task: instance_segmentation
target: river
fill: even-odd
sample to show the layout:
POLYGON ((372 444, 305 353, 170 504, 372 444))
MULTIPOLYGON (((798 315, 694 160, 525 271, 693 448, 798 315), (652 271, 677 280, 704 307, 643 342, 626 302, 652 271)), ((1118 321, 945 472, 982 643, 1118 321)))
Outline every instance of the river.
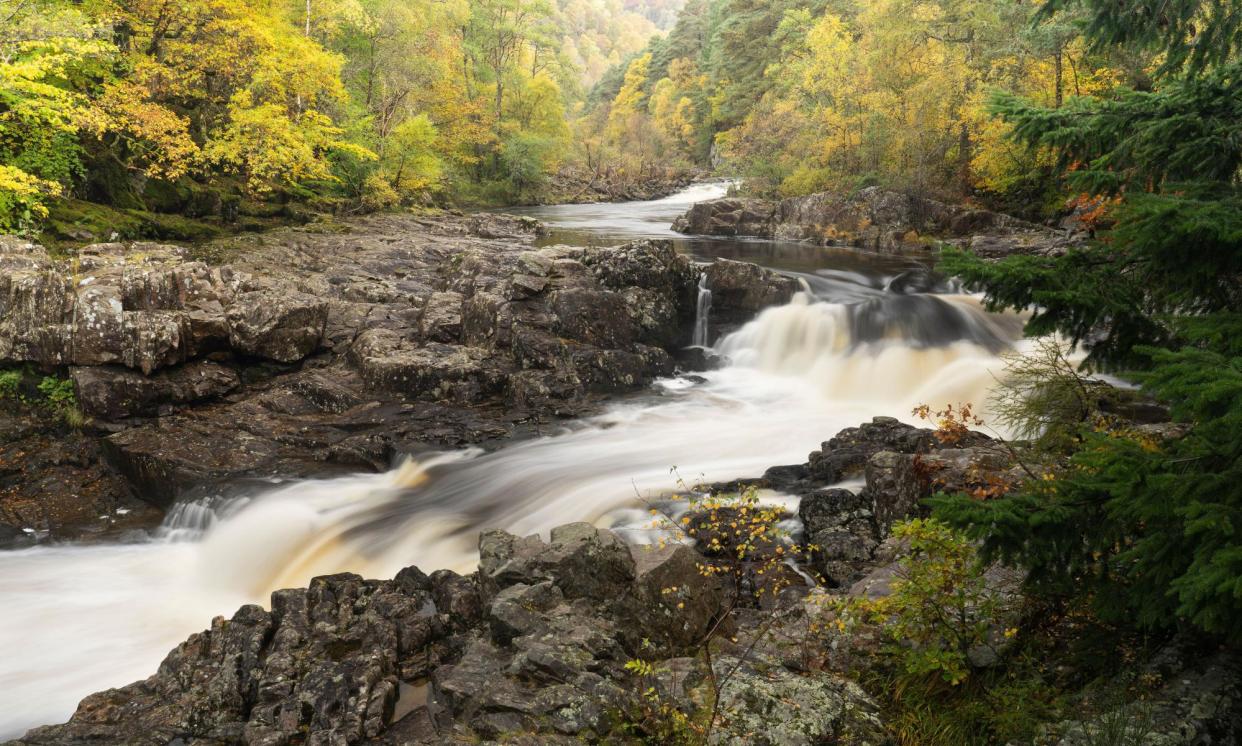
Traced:
POLYGON ((391 472, 288 484, 247 498, 177 506, 150 537, 123 544, 46 546, 0 553, 0 738, 19 736, 27 727, 66 720, 83 695, 149 676, 172 646, 243 603, 263 603, 275 588, 303 585, 315 575, 351 570, 372 577, 389 577, 403 567, 471 569, 478 530, 497 526, 522 535, 580 519, 616 527, 635 540, 644 540, 641 496, 656 497, 675 487, 674 468, 685 479, 723 480, 760 474, 770 465, 804 462, 809 452, 841 429, 882 414, 908 419, 918 403, 984 402, 1002 367, 999 351, 1019 343, 1020 319, 983 313, 976 299, 942 286, 939 293, 899 294, 888 289, 894 277, 925 262, 770 241, 688 239, 667 228, 690 202, 722 195, 724 187, 713 183, 654 202, 522 209, 555 227, 545 242, 610 245, 637 238, 675 238, 678 249, 703 262, 722 257, 754 261, 801 278, 808 292, 718 339, 703 333, 731 363, 698 378, 660 380, 645 393, 620 400, 602 414, 565 427, 563 431, 486 453, 474 448, 395 466, 391 472))

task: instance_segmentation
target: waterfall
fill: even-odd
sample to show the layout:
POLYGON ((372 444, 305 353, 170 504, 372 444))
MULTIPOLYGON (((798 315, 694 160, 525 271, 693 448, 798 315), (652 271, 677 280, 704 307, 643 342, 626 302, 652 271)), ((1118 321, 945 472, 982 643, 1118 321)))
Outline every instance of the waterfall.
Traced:
MULTIPOLYGON (((723 481, 760 474, 771 465, 800 463, 829 436, 881 414, 910 420, 914 405, 970 402, 982 407, 1003 366, 999 351, 1020 342, 1021 318, 986 313, 972 296, 886 292, 884 283, 839 268, 803 279, 803 288, 847 303, 819 301, 806 291, 784 306, 769 309, 713 346, 728 364, 695 378, 660 381, 648 395, 619 400, 598 416, 573 423, 557 434, 516 442, 489 453, 473 448, 426 456, 388 471, 254 489, 245 496, 207 498, 171 509, 163 527, 145 540, 114 544, 47 545, 0 554, 0 741, 35 725, 65 720, 84 695, 146 678, 174 645, 245 603, 266 604, 272 589, 305 585, 315 575, 349 571, 372 577, 390 577, 406 565, 469 571, 475 563, 478 531, 498 527, 523 536, 579 519, 621 528, 634 525, 635 493, 655 498, 675 488, 672 466, 688 480, 723 481)), ((589 209, 647 230, 669 205, 648 202, 646 207, 593 206, 589 209)), ((708 345, 711 292, 701 276, 693 342, 708 345)))
POLYGON ((700 276, 696 306, 696 313, 691 346, 706 347, 709 341, 709 319, 712 301, 712 293, 708 286, 708 277, 705 271, 700 276))
MULTIPOLYGON (((468 571, 474 563, 478 531, 499 526, 522 536, 578 519, 613 526, 634 510, 635 491, 655 497, 675 487, 669 468, 676 466, 687 479, 721 481, 760 474, 770 465, 805 462, 806 454, 837 431, 882 414, 909 419, 914 404, 983 403, 1002 364, 993 349, 996 339, 1017 340, 1012 321, 984 313, 971 297, 931 298, 870 309, 822 302, 800 293, 790 305, 770 309, 716 343, 715 350, 732 362, 724 368, 704 374, 705 384, 665 384, 659 396, 624 402, 561 433, 514 444, 488 454, 472 448, 408 462, 387 473, 293 483, 240 499, 206 500, 171 510, 164 528, 143 544, 34 547, 0 554, 0 647, 1 737, 15 736, 27 726, 65 719, 84 694, 141 679, 153 671, 167 651, 219 614, 230 614, 242 603, 265 603, 272 589, 305 585, 315 575, 351 571, 370 577, 389 577, 407 565, 468 571), (907 316, 932 310, 937 333, 907 316)), ((702 287, 699 319, 708 315, 702 287)), ((696 341, 705 341, 706 332, 696 323, 696 341)))

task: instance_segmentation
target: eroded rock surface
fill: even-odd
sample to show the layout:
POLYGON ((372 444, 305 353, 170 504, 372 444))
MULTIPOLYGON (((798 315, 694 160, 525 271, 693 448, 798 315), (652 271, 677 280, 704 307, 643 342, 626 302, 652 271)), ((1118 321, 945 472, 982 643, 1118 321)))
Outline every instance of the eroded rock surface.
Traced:
MULTIPOLYGON (((398 454, 495 440, 548 417, 578 416, 598 406, 600 397, 637 387, 674 370, 669 351, 686 343, 693 316, 697 273, 667 242, 640 242, 616 248, 534 247, 542 225, 528 218, 480 214, 461 217, 373 216, 328 229, 299 228, 241 237, 194 249, 146 243, 85 246, 72 260, 56 260, 41 247, 15 239, 0 240, 0 366, 26 365, 43 371, 68 370, 82 411, 92 419, 107 464, 119 483, 154 505, 167 506, 190 486, 247 476, 296 475, 301 477, 387 467, 398 454)), ((58 532, 59 523, 37 525, 58 532)))
MULTIPOLYGON (((35 729, 17 742, 26 746, 87 743, 166 744, 173 742, 235 744, 419 744, 523 738, 532 743, 593 743, 624 734, 624 713, 633 700, 633 677, 624 666, 635 657, 658 661, 659 669, 681 671, 672 685, 682 694, 706 684, 701 660, 686 657, 708 631, 724 600, 718 583, 696 571, 693 551, 683 546, 661 550, 628 547, 610 532, 580 523, 554 529, 550 541, 489 531, 480 538, 481 566, 471 577, 407 568, 390 581, 374 581, 347 574, 316 578, 309 588, 274 592, 270 612, 254 605, 241 608, 229 621, 221 618, 171 652, 151 679, 86 697, 68 724, 35 729)), ((744 662, 726 657, 717 660, 730 715, 717 742, 813 744, 849 736, 853 744, 881 743, 877 708, 857 686, 829 674, 805 675, 750 655, 744 662)))
POLYGON ((996 258, 1018 253, 1056 255, 1081 239, 1067 231, 1055 230, 996 212, 946 204, 935 200, 869 186, 851 194, 825 192, 773 202, 759 199, 727 198, 694 204, 672 227, 679 232, 704 235, 758 237, 833 245, 851 246, 884 253, 927 248, 939 240, 965 245, 985 257, 996 258))
POLYGON ((896 521, 923 514, 922 501, 937 491, 970 491, 984 486, 991 490, 1021 482, 1021 471, 1002 446, 979 432, 970 433, 954 444, 942 443, 930 429, 917 428, 889 417, 876 417, 870 422, 841 431, 809 455, 806 464, 772 467, 759 483, 800 497, 799 513, 806 543, 816 546, 812 556, 814 568, 829 586, 846 588, 862 579, 876 564, 876 553, 896 521))

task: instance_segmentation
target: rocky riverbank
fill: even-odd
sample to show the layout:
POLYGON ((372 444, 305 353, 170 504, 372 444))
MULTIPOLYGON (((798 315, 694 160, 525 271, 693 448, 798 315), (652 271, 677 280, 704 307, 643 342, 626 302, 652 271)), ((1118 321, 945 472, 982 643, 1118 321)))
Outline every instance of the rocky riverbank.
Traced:
POLYGON ((573 204, 656 200, 672 195, 704 179, 708 175, 700 171, 687 169, 650 169, 642 173, 628 174, 612 169, 566 168, 549 178, 541 204, 573 204))
POLYGON ((1012 254, 1057 255, 1083 238, 1069 230, 1056 230, 991 211, 946 204, 932 199, 885 190, 878 187, 867 187, 849 195, 826 192, 776 201, 748 198, 726 198, 695 204, 672 226, 679 232, 699 235, 756 237, 854 247, 884 253, 927 249, 942 241, 960 245, 981 256, 994 259, 1012 254))
MULTIPOLYGON (((629 391, 674 370, 674 354, 689 342, 699 273, 665 242, 639 242, 616 248, 533 247, 541 226, 531 219, 484 215, 429 217, 378 215, 352 221, 243 236, 191 249, 150 243, 114 243, 85 246, 70 260, 55 260, 38 245, 12 238, 0 240, 0 365, 23 378, 0 420, 0 523, 61 537, 131 525, 187 493, 249 477, 314 476, 386 468, 403 454, 500 440, 597 409, 602 397, 629 391), (39 395, 35 385, 46 375, 68 377, 86 425, 81 434, 15 401, 39 395)), ((734 284, 756 283, 756 298, 780 278, 753 268, 734 284)), ((728 313, 732 303, 724 296, 717 311, 728 313)))
MULTIPOLYGON (((719 690, 714 742, 766 744, 887 744, 881 705, 807 645, 825 618, 825 598, 883 598, 892 592, 909 547, 889 536, 894 521, 920 514, 919 500, 935 489, 969 489, 978 483, 999 484, 1016 465, 985 436, 976 433, 949 447, 930 432, 880 418, 838 434, 801 465, 774 467, 753 484, 800 496, 799 533, 818 549, 788 566, 802 577, 773 598, 743 590, 769 582, 756 576, 749 586, 731 586, 702 568, 714 561, 710 543, 628 547, 616 534, 583 523, 554 528, 549 540, 490 531, 479 537, 480 568, 469 576, 407 568, 391 580, 377 581, 346 574, 315 579, 309 588, 277 591, 268 610, 249 605, 174 649, 151 679, 86 697, 68 724, 37 729, 15 743, 31 746, 89 743, 164 744, 427 744, 453 742, 573 743, 627 740, 653 700, 667 705, 663 718, 693 718, 719 690), (827 488, 853 478, 857 489, 827 488), (713 638, 710 656, 702 645, 713 638)), ((1157 685, 1148 710, 1153 743, 1234 743, 1242 731, 1237 655, 1191 653, 1177 640, 1146 664, 1157 685)), ((1049 724, 1047 743, 1086 744, 1082 722, 1049 724)), ((1011 593, 1018 576, 996 571, 988 580, 996 593, 1011 593)), ((979 667, 996 665, 999 648, 970 658, 979 667)), ((746 483, 711 486, 729 492, 746 483)))

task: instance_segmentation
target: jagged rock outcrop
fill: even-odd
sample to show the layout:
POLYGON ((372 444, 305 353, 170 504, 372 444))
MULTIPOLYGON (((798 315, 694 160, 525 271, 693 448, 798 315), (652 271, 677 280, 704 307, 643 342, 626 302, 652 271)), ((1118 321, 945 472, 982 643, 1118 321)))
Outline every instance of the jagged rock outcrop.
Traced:
POLYGON ((801 288, 796 279, 776 274, 751 263, 720 259, 703 270, 712 294, 711 319, 713 326, 727 325, 745 322, 765 308, 788 303, 801 288))
POLYGON ((1186 633, 1173 638, 1127 678, 1110 683, 1102 697, 1104 704, 1095 701, 1084 719, 1051 724, 1045 727, 1041 741, 1059 746, 1088 746, 1106 738, 1149 744, 1224 746, 1237 743, 1242 736, 1242 655, 1235 650, 1205 648, 1203 642, 1186 633), (1126 690, 1139 680, 1148 691, 1141 697, 1131 697, 1126 690))
POLYGON ((816 547, 813 556, 815 568, 830 585, 847 588, 871 569, 876 552, 896 521, 922 514, 921 502, 938 490, 968 492, 982 487, 994 492, 1019 483, 1023 474, 1006 450, 981 433, 971 432, 952 444, 942 443, 930 429, 917 428, 889 417, 875 417, 871 422, 845 429, 810 454, 806 464, 774 467, 765 472, 763 484, 800 497, 799 513, 806 542, 816 547), (841 488, 834 485, 859 480, 862 488, 841 488))
POLYGON ((205 400, 225 395, 239 387, 241 382, 237 370, 206 360, 199 360, 180 366, 159 371, 151 376, 120 366, 76 367, 71 372, 78 400, 85 414, 110 420, 116 420, 130 417, 158 415, 162 408, 205 400))
POLYGON ((927 248, 938 239, 965 245, 986 257, 994 258, 1015 253, 1036 254, 1058 254, 1080 239, 1065 231, 1058 231, 995 212, 946 204, 932 199, 871 187, 849 194, 825 192, 773 202, 759 199, 727 198, 695 204, 674 223, 673 229, 688 234, 756 237, 856 247, 884 253, 927 248))
MULTIPOLYGON (((387 582, 345 574, 316 578, 309 588, 274 592, 270 611, 245 605, 229 621, 221 618, 171 652, 151 679, 86 697, 67 724, 36 729, 14 743, 31 746, 89 743, 164 744, 175 742, 233 744, 435 744, 464 739, 525 739, 532 743, 594 743, 624 732, 626 712, 633 701, 634 676, 625 670, 626 661, 640 656, 662 670, 677 669, 675 706, 692 706, 688 692, 708 684, 701 660, 689 658, 725 601, 717 582, 697 571, 694 551, 684 546, 659 550, 628 547, 610 532, 580 523, 553 529, 550 542, 494 531, 480 537, 480 570, 468 577, 442 571, 428 576, 411 566, 387 582)), ((716 740, 723 743, 813 744, 844 738, 857 745, 883 742, 877 707, 858 686, 826 673, 808 675, 739 652, 715 660, 727 717, 716 740)))
MULTIPOLYGON (((479 537, 480 568, 468 576, 408 568, 386 582, 345 574, 315 578, 308 588, 274 592, 270 611, 248 605, 172 650, 152 678, 86 697, 67 724, 37 728, 14 743, 20 746, 65 746, 90 743, 163 744, 434 744, 450 742, 591 743, 624 738, 644 702, 689 712, 704 706, 718 683, 720 711, 711 742, 733 744, 888 743, 880 708, 856 683, 830 672, 852 653, 845 649, 808 649, 807 641, 824 621, 823 590, 797 583, 766 604, 757 596, 737 605, 736 591, 702 569, 715 555, 684 545, 635 548, 610 532, 581 522, 555 528, 547 540, 490 530, 479 537), (708 658, 698 648, 727 608, 727 627, 708 658), (626 669, 633 659, 645 661, 643 674, 626 669)), ((972 434, 946 445, 930 431, 878 417, 829 440, 806 464, 770 468, 761 483, 801 497, 799 514, 807 542, 823 544, 812 563, 837 594, 878 598, 890 594, 908 547, 889 535, 882 511, 895 520, 919 513, 918 505, 891 497, 894 490, 922 496, 935 480, 960 490, 1015 467, 984 435, 972 434), (862 478, 860 491, 830 485, 862 478), (920 464, 914 471, 894 468, 893 462, 920 464)), ((1149 697, 1091 714, 1089 719, 1048 724, 1043 740, 1070 746, 1095 742, 1111 722, 1132 722, 1156 744, 1234 743, 1239 732, 1239 657, 1228 649, 1180 636, 1138 670, 1149 697)), ((997 666, 1012 643, 1002 629, 1016 623, 1017 605, 990 622, 996 634, 967 654, 973 667, 997 666)), ((1012 594, 1022 575, 997 564, 984 575, 988 593, 1012 594)), ((717 487, 730 492, 747 480, 717 487)))
MULTIPOLYGON (((673 371, 672 352, 689 343, 699 272, 667 242, 641 241, 615 248, 536 247, 543 226, 530 218, 476 214, 432 217, 375 215, 340 225, 280 230, 233 238, 193 249, 146 243, 85 246, 72 260, 55 259, 39 246, 18 239, 0 238, 0 364, 66 370, 74 381, 78 405, 93 421, 109 484, 165 507, 188 489, 248 476, 312 476, 388 467, 400 454, 500 439, 544 418, 578 416, 598 406, 600 397, 631 389, 673 371)), ((730 262, 716 273, 722 288, 715 310, 742 320, 766 305, 786 301, 792 282, 752 265, 730 262)), ((40 520, 31 525, 61 535, 62 524, 40 520)))

